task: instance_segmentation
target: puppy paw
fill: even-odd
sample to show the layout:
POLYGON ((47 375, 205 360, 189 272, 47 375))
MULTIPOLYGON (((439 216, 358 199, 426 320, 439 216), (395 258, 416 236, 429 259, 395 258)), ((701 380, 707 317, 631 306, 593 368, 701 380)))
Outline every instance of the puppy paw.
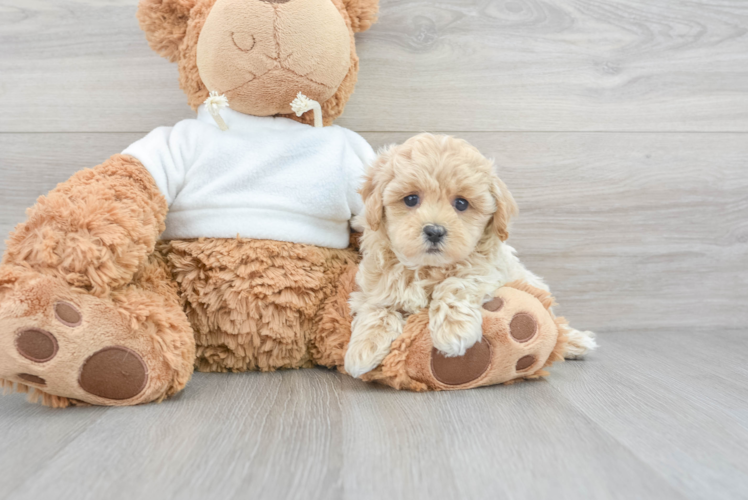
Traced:
POLYGON ((354 378, 358 378, 374 369, 379 365, 389 352, 389 345, 385 346, 379 344, 372 339, 362 338, 357 339, 352 339, 348 347, 345 357, 344 367, 346 372, 354 378))
POLYGON ((568 332, 568 341, 564 355, 565 359, 582 359, 590 352, 598 347, 598 345, 595 340, 595 334, 590 331, 580 331, 572 329, 568 332))
POLYGON ((433 346, 447 357, 463 356, 469 348, 481 340, 482 336, 482 316, 480 310, 469 306, 457 307, 432 303, 429 316, 429 324, 433 346))

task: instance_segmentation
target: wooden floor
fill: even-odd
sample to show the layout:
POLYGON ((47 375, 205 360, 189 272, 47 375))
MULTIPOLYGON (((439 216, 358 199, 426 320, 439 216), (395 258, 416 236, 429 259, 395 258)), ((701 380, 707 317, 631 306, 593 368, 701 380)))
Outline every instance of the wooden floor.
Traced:
MULTIPOLYGON (((360 132, 375 146, 400 141, 420 131, 445 132, 466 138, 494 159, 522 208, 510 240, 530 268, 547 279, 572 325, 598 331, 601 349, 586 360, 556 365, 549 380, 456 393, 402 394, 319 369, 271 374, 197 375, 181 395, 160 405, 120 409, 90 408, 55 411, 26 403, 20 394, 0 398, 0 498, 259 498, 388 498, 748 499, 748 108, 748 2, 739 0, 382 0, 380 23, 357 39, 362 68, 357 90, 339 124, 360 132)), ((96 165, 151 130, 193 115, 177 83, 177 68, 150 51, 134 17, 136 0, 0 0, 0 234, 7 234, 37 197, 82 168, 96 165)))

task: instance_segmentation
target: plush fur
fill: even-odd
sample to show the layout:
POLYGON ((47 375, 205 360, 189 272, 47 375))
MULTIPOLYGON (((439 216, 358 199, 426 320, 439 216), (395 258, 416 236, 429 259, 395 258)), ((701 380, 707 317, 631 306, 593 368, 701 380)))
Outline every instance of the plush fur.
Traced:
MULTIPOLYGON (((116 155, 94 169, 80 171, 29 208, 27 221, 19 224, 9 239, 0 270, 0 386, 30 394, 31 399, 57 408, 76 404, 131 405, 163 400, 184 388, 194 368, 204 371, 270 370, 321 365, 342 370, 350 335, 349 297, 354 287, 358 261, 357 238, 352 236, 350 249, 336 250, 276 241, 209 239, 159 242, 168 208, 151 175, 140 162, 129 156, 116 155), (93 354, 116 346, 143 362, 135 369, 147 374, 142 391, 128 399, 105 398, 86 391, 80 380, 93 354), (50 359, 41 360, 26 356, 18 341, 31 331, 41 332, 59 348, 50 359), (83 320, 71 326, 56 313, 61 301, 79 312, 83 320)), ((141 0, 138 17, 153 50, 179 64, 181 84, 194 108, 209 94, 200 77, 197 59, 198 38, 213 6, 222 0, 141 0)), ((383 365, 366 376, 395 387, 416 390, 446 388, 429 376, 430 336, 414 301, 412 323, 383 365), (414 327, 419 333, 407 334, 414 327)), ((349 68, 335 94, 322 104, 326 125, 340 115, 353 90, 358 69, 353 33, 367 29, 376 18, 377 0, 331 0, 344 21, 351 43, 349 68)), ((563 338, 535 293, 524 293, 515 303, 533 309, 543 328, 537 343, 527 344, 540 364, 553 340, 563 338)), ((496 184, 482 216, 492 218, 493 236, 504 239, 512 201, 501 185, 496 184)), ((463 388, 532 375, 536 369, 513 374, 510 361, 495 348, 487 374, 463 388)), ((497 312, 482 336, 494 343, 507 342, 507 316, 497 312)), ((126 379, 123 371, 111 370, 103 379, 126 379)), ((371 235, 364 237, 364 248, 376 248, 371 235)), ((367 195, 369 205, 378 203, 375 195, 367 195)), ((310 124, 309 113, 298 120, 310 124)))
MULTIPOLYGON (((364 227, 362 246, 363 257, 357 278, 360 290, 352 294, 353 332, 345 363, 347 372, 357 377, 377 367, 389 352, 392 342, 402 335, 407 315, 429 308, 429 325, 434 347, 448 356, 461 356, 482 337, 482 317, 481 306, 498 286, 519 279, 547 288, 538 277, 526 270, 507 244, 509 218, 517 212, 516 204, 505 185, 494 172, 493 164, 465 141, 451 137, 421 134, 383 152, 369 170, 362 193, 366 207, 358 222, 364 227), (429 241, 425 231, 433 226, 442 227, 446 235, 436 243, 429 241), (416 197, 417 204, 409 207, 405 202, 408 197, 416 197), (458 201, 466 202, 464 211, 458 210, 458 201)), ((577 332, 590 341, 593 334, 577 332)))
POLYGON ((14 331, 32 326, 52 332, 62 346, 80 345, 66 358, 39 365, 16 355, 11 336, 5 336, 0 354, 10 355, 0 369, 0 379, 6 388, 30 393, 32 399, 58 408, 85 402, 96 404, 132 404, 160 400, 182 389, 190 378, 193 365, 200 371, 238 371, 309 367, 331 355, 317 332, 324 300, 337 295, 341 274, 359 260, 353 236, 351 249, 340 250, 265 240, 220 239, 156 242, 166 213, 165 203, 148 171, 133 158, 118 155, 92 170, 81 171, 31 208, 29 221, 20 224, 12 235, 0 274, 0 331, 14 331), (149 368, 149 387, 135 399, 124 402, 108 401, 80 392, 74 381, 86 357, 98 344, 127 346, 140 354, 149 368), (87 321, 72 333, 50 317, 55 302, 65 298, 82 310, 87 321), (16 376, 20 373, 38 375, 49 382, 46 386, 31 387, 16 376))
POLYGON ((353 250, 339 250, 267 240, 242 240, 201 239, 190 241, 171 241, 160 244, 158 251, 168 263, 174 278, 178 284, 185 311, 193 327, 197 346, 196 368, 201 371, 221 372, 254 370, 267 371, 284 368, 297 368, 313 366, 313 354, 309 351, 310 338, 318 320, 322 301, 336 293, 341 274, 347 265, 355 265, 359 255, 353 250))
POLYGON ((164 229, 167 205, 150 175, 138 161, 130 157, 116 155, 95 168, 82 170, 45 196, 40 197, 35 205, 27 211, 27 220, 17 226, 10 236, 2 263, 6 265, 16 265, 61 278, 73 286, 82 288, 98 296, 102 296, 131 282, 135 273, 143 266, 154 249, 159 235, 164 229))
MULTIPOLYGON (((327 340, 318 334, 324 300, 336 295, 339 275, 359 259, 355 249, 334 250, 281 242, 207 239, 156 243, 163 230, 168 206, 147 170, 134 158, 117 154, 95 169, 81 171, 39 200, 10 237, 0 274, 0 321, 5 359, 0 369, 4 387, 27 392, 45 404, 60 407, 84 401, 95 404, 133 404, 160 400, 182 389, 189 379, 193 366, 205 371, 264 370, 309 366, 334 356, 326 351, 327 340), (88 355, 102 342, 136 351, 148 367, 148 386, 138 397, 125 401, 109 401, 81 392, 75 381, 88 355), (30 328, 45 329, 62 347, 53 360, 39 364, 22 357, 13 343, 16 335, 30 328), (84 312, 85 321, 72 332, 54 317, 53 308, 61 296, 84 312), (19 374, 44 378, 46 383, 28 386, 19 374)), ((215 5, 238 7, 235 20, 254 30, 257 15, 268 15, 264 26, 273 25, 276 52, 266 54, 300 78, 324 79, 334 72, 324 62, 325 53, 339 58, 338 76, 326 83, 332 89, 321 104, 326 126, 341 114, 354 88, 358 71, 354 33, 368 29, 376 18, 378 0, 316 0, 320 8, 307 12, 310 2, 246 3, 235 0, 141 0, 137 16, 152 49, 178 65, 181 85, 194 109, 209 96, 197 63, 200 35, 215 5), (326 47, 318 35, 333 28, 340 30, 326 47), (301 50, 303 58, 296 62, 283 56, 301 50), (316 54, 307 48, 315 43, 320 50, 316 54)), ((232 96, 231 107, 241 112, 250 99, 258 99, 256 94, 232 96)), ((283 81, 269 76, 263 84, 271 96, 283 81)), ((314 119, 311 112, 297 118, 284 108, 283 115, 310 125, 314 119)), ((224 21, 217 10, 215 24, 220 28, 224 21)), ((230 56, 221 61, 231 68, 230 56)))

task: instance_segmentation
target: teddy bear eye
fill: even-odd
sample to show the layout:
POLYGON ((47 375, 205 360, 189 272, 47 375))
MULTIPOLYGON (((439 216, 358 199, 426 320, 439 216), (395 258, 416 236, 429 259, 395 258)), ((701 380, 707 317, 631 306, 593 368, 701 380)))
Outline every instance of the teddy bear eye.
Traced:
POLYGON ((420 200, 418 195, 412 194, 414 195, 409 195, 404 198, 403 200, 407 207, 414 207, 418 205, 420 200))
POLYGON ((463 198, 458 198, 454 200, 454 206, 456 210, 461 212, 466 210, 470 206, 469 205, 468 201, 463 198))
POLYGON ((256 42, 254 35, 248 34, 231 32, 232 41, 236 48, 244 52, 250 52, 254 47, 256 42))

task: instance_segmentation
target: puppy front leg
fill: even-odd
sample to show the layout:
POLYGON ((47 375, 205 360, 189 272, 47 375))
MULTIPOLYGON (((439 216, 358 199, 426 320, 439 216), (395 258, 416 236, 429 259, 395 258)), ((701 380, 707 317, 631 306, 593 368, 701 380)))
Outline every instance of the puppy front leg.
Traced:
POLYGON ((433 345, 446 356, 462 356, 471 347, 482 338, 482 315, 480 307, 483 295, 478 288, 462 280, 458 281, 450 278, 446 280, 434 290, 429 310, 429 323, 433 345))
POLYGON ((356 378, 376 368, 389 353, 391 344, 402 332, 405 322, 401 314, 392 308, 366 304, 360 307, 353 318, 351 339, 345 355, 345 369, 347 373, 356 378))

